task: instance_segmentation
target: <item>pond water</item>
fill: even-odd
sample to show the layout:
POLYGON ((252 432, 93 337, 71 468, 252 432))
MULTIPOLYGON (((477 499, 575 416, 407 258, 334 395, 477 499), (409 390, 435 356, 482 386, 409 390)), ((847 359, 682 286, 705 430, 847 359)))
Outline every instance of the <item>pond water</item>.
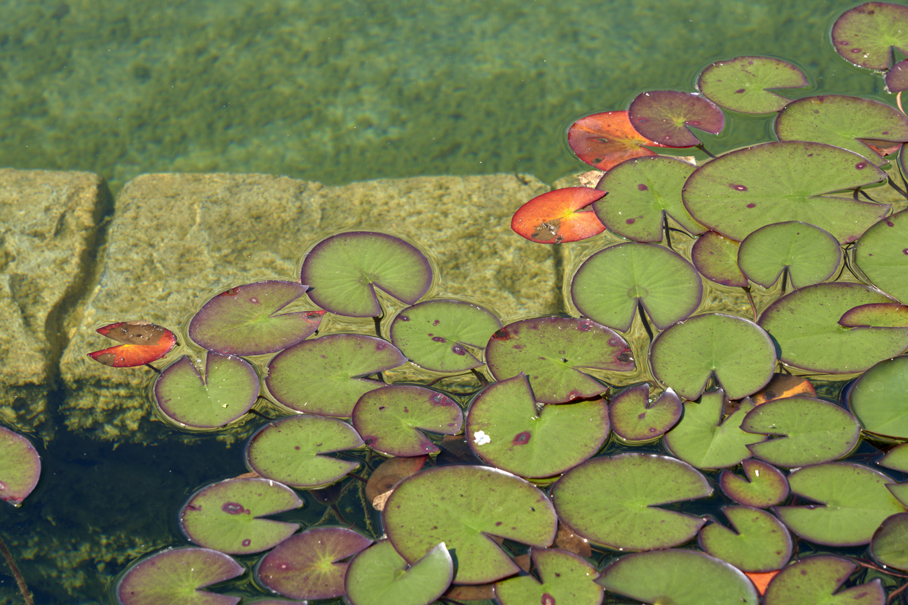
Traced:
MULTIPOLYGON (((437 0, 433 2, 402 0, 177 0, 165 3, 100 0, 6 0, 0 30, 0 166, 92 171, 108 179, 115 193, 129 178, 148 172, 263 172, 334 184, 377 178, 451 174, 532 173, 547 183, 584 168, 568 151, 563 132, 572 121, 588 113, 622 108, 645 89, 691 89, 699 71, 713 61, 749 54, 773 55, 793 62, 806 72, 813 87, 804 93, 845 93, 891 101, 879 79, 845 63, 833 52, 828 32, 837 15, 858 3, 847 0, 673 0, 580 2, 515 0, 437 0)), ((60 429, 45 449, 38 443, 44 466, 41 483, 20 509, 0 506, 0 535, 10 545, 39 604, 108 604, 110 583, 133 559, 164 546, 185 543, 175 517, 189 493, 207 483, 238 474, 243 453, 210 437, 192 446, 111 446, 60 429), (52 565, 37 553, 55 552, 52 565)), ((766 120, 738 120, 733 128, 705 141, 714 154, 768 138, 766 120)), ((0 605, 21 602, 12 577, 0 562, 0 605)), ((295 518, 310 523, 320 519, 326 508, 312 499, 295 518)), ((341 501, 341 512, 363 516, 353 489, 341 501)))

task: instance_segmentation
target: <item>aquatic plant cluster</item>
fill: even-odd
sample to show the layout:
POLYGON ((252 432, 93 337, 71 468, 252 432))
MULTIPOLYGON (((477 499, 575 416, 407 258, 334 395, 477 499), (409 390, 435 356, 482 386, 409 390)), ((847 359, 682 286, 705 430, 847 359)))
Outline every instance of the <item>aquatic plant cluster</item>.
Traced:
MULTIPOLYGON (((392 234, 352 230, 322 239, 305 254, 298 279, 244 283, 209 299, 190 321, 185 335, 138 319, 99 327, 98 332, 120 344, 89 355, 112 368, 151 365, 188 340, 204 350, 204 363, 184 355, 161 368, 152 388, 155 411, 179 430, 216 431, 271 413, 245 445, 246 474, 198 488, 179 512, 180 528, 196 546, 161 550, 130 565, 113 590, 120 605, 282 603, 341 598, 353 605, 417 605, 495 599, 499 604, 620 602, 786 604, 804 602, 885 603, 904 598, 908 568, 908 246, 908 202, 876 203, 883 188, 904 192, 908 118, 877 101, 834 95, 790 99, 775 92, 809 84, 801 69, 773 57, 740 57, 710 65, 699 74, 698 92, 648 91, 625 110, 590 115, 571 126, 567 140, 579 158, 599 169, 588 186, 556 190, 529 201, 515 213, 511 228, 533 243, 564 244, 608 233, 623 241, 588 254, 566 278, 564 315, 503 322, 494 312, 470 301, 429 297, 438 270, 417 246, 392 234), (732 151, 698 165, 650 150, 704 146, 690 128, 720 133, 727 117, 774 114, 775 141, 732 151), (381 529, 373 528, 369 510, 356 528, 266 518, 302 507, 304 491, 336 507, 338 494, 352 484, 381 515, 381 529), (327 315, 374 319, 374 333, 318 333, 327 315), (706 293, 744 292, 748 303, 737 312, 704 312, 706 293), (448 378, 466 376, 476 389, 443 388, 448 378), (420 379, 388 379, 407 367, 420 379), (859 463, 857 454, 873 454, 873 465, 859 463)), ((845 60, 883 73, 893 94, 908 88, 908 61, 891 64, 892 47, 908 53, 908 7, 874 2, 844 12, 832 30, 832 43, 845 60)), ((0 427, 0 498, 20 504, 37 483, 41 463, 26 439, 0 427)))

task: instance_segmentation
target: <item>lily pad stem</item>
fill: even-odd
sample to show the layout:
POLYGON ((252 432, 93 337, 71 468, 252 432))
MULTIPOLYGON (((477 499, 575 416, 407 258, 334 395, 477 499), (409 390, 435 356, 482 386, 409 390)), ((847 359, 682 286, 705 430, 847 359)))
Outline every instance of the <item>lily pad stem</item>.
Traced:
POLYGON ((651 344, 653 340, 653 333, 648 321, 646 317, 641 303, 638 302, 638 312, 644 328, 649 338, 651 344))
POLYGON ((890 186, 908 200, 908 192, 907 192, 896 184, 891 177, 887 177, 889 182, 890 186))
POLYGON ((26 605, 35 605, 30 592, 13 558, 4 541, 0 537, 0 549, 15 579, 19 589, 25 601, 26 605))
POLYGON ((383 314, 378 316, 374 316, 373 319, 376 335, 378 338, 382 338, 381 331, 381 319, 383 318, 383 314))
POLYGON ((746 295, 750 305, 754 319, 754 322, 756 322, 758 318, 758 314, 754 299, 753 299, 750 285, 742 287, 746 295))
POLYGON ((714 155, 706 149, 702 143, 699 144, 695 146, 708 156, 713 159, 717 157, 714 155))

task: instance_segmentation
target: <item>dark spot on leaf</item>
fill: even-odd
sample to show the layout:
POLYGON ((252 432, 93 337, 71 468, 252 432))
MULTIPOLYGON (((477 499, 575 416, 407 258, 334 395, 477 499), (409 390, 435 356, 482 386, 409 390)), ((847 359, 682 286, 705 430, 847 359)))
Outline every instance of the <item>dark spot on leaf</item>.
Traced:
POLYGON ((496 522, 495 525, 498 526, 502 525, 502 522, 498 521, 500 522, 496 522))
POLYGON ((438 319, 434 320, 432 325, 435 326, 437 326, 440 322, 441 321, 437 320, 438 319))
POLYGON ((903 254, 908 255, 908 248, 902 250, 903 254))
POLYGON ((644 184, 638 184, 637 186, 639 191, 644 191, 648 190, 648 187, 644 184))
POLYGON ((756 204, 752 203, 746 205, 747 208, 755 208, 756 204))
POLYGON ((591 328, 591 324, 588 322, 581 322, 577 324, 578 326, 578 330, 585 332, 589 331, 591 328))
POLYGON ((887 220, 886 224, 891 227, 894 226, 894 223, 888 220, 887 220))
POLYGON ((746 92, 746 91, 747 90, 742 88, 735 91, 735 94, 740 94, 746 92))
POLYGON ((861 51, 861 49, 859 48, 852 48, 850 52, 854 54, 862 52, 861 51))
POLYGON ((294 447, 295 450, 300 450, 300 446, 297 445, 295 446, 294 447))
POLYGON ((543 593, 541 600, 541 605, 556 605, 556 599, 548 593, 543 593))
POLYGON ((400 315, 399 318, 402 321, 409 321, 410 319, 409 317, 404 315, 400 315))
POLYGON ((258 298, 253 296, 254 297, 250 297, 249 301, 254 304, 259 304, 259 302, 258 298))
POLYGON ((386 343, 382 342, 381 342, 376 345, 376 349, 380 351, 384 349, 386 347, 386 343))
POLYGON ((447 340, 443 337, 434 337, 431 339, 435 342, 443 343, 447 340))
POLYGON ((379 411, 384 411, 382 410, 386 409, 386 406, 379 406, 379 411))
POLYGON ((512 442, 513 445, 517 446, 524 445, 530 441, 531 437, 530 432, 525 431, 516 435, 512 442))
POLYGON ((855 168, 859 170, 863 169, 868 165, 864 162, 860 162, 855 165, 855 168))
POLYGON ((242 545, 245 547, 247 547, 251 545, 251 540, 249 539, 245 539, 242 541, 242 545))
POLYGON ((511 337, 510 333, 504 328, 498 330, 493 334, 492 339, 497 340, 506 340, 511 337))
POLYGON ((465 355, 466 353, 465 349, 460 345, 455 344, 451 349, 452 352, 457 355, 465 355))
POLYGON ((236 287, 229 290, 225 291, 220 294, 220 296, 234 296, 239 293, 240 287, 236 287))
POLYGON ((735 190, 740 192, 747 191, 747 187, 743 185, 731 183, 729 186, 735 190))
POLYGON ((223 511, 229 514, 241 514, 245 512, 245 508, 241 504, 233 502, 225 502, 222 506, 223 511))
POLYGON ((633 224, 635 223, 635 219, 631 218, 626 220, 626 224, 633 224))

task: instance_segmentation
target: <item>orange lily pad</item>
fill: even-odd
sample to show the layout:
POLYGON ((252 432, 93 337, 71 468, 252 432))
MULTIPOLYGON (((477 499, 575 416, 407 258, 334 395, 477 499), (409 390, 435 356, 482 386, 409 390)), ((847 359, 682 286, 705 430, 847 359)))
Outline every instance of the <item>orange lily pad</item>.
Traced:
POLYGON ((133 367, 146 364, 164 357, 176 344, 176 337, 173 332, 155 324, 145 321, 129 321, 110 324, 97 329, 96 332, 123 344, 87 354, 98 363, 112 367, 133 367))
POLYGON ((604 196, 606 192, 584 187, 569 187, 548 192, 532 199, 521 206, 512 218, 511 227, 517 234, 533 242, 553 244, 578 241, 597 235, 606 229, 591 208, 583 210, 604 196))
POLYGON ((779 570, 768 572, 745 572, 745 574, 754 584, 761 595, 764 595, 769 582, 779 573, 779 570))
POLYGON ((763 389, 750 397, 753 404, 757 405, 778 399, 794 397, 798 396, 816 398, 816 391, 812 384, 805 378, 798 376, 776 373, 763 389))
POLYGON ((656 155, 656 153, 643 146, 665 147, 640 135, 631 124, 627 111, 611 111, 590 115, 574 122, 568 131, 568 144, 577 157, 586 163, 605 171, 626 160, 639 157, 656 155))

